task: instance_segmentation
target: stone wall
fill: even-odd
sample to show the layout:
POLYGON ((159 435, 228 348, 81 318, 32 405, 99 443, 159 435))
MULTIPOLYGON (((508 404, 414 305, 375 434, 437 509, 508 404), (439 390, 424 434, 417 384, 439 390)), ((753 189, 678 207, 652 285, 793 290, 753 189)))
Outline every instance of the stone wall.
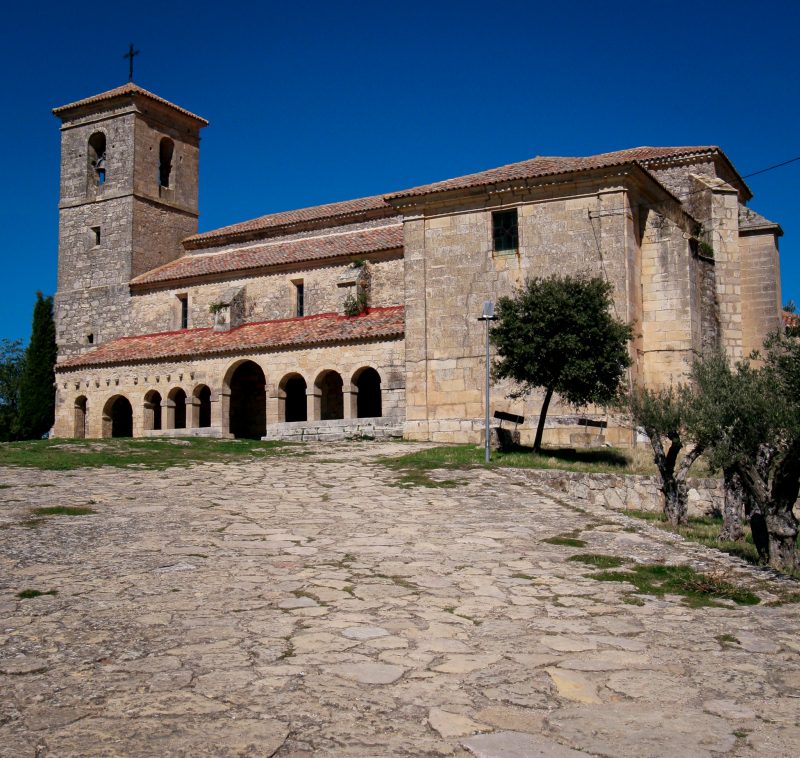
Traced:
MULTIPOLYGON (((637 288, 631 281, 631 267, 636 257, 636 245, 631 239, 631 220, 626 188, 614 181, 565 182, 554 189, 503 193, 501 203, 495 195, 462 199, 455 205, 442 204, 417 215, 407 213, 404 225, 407 344, 407 436, 412 439, 429 439, 445 442, 479 442, 483 429, 485 350, 484 326, 477 320, 484 301, 510 295, 530 277, 570 273, 605 277, 611 284, 619 317, 635 321, 639 314, 628 300, 637 288), (511 208, 518 210, 519 249, 509 254, 492 252, 492 211, 511 208)), ((541 401, 537 393, 525 400, 509 400, 510 384, 492 385, 490 411, 503 410, 527 417, 521 431, 523 445, 533 440, 541 401)), ((577 425, 550 424, 545 441, 553 444, 571 443, 573 435, 581 431, 577 425)), ((555 399, 548 416, 555 421, 562 414, 574 419, 579 415, 555 399)), ((589 409, 585 416, 604 416, 603 409, 589 409)), ((615 433, 614 443, 629 438, 629 432, 615 433)))
POLYGON ((765 336, 781 328, 781 295, 779 259, 777 238, 773 230, 760 233, 749 233, 740 235, 739 242, 741 250, 741 283, 743 331, 743 355, 749 355, 752 351, 761 349, 765 336))
MULTIPOLYGON (((553 470, 527 470, 527 474, 534 484, 565 495, 578 505, 584 503, 602 506, 621 511, 628 509, 658 512, 663 511, 663 497, 660 491, 660 480, 658 476, 646 476, 578 473, 553 470)), ((698 516, 722 511, 724 500, 722 479, 706 478, 690 478, 688 482, 689 488, 689 515, 698 516)))
POLYGON ((398 439, 403 437, 403 419, 381 417, 379 418, 364 418, 344 420, 332 420, 308 422, 293 422, 270 425, 267 431, 266 439, 302 442, 317 441, 338 441, 352 439, 398 439))
POLYGON ((328 371, 338 371, 344 382, 344 414, 346 419, 355 418, 355 396, 358 391, 352 379, 359 369, 368 366, 377 370, 380 376, 383 419, 396 419, 401 424, 405 414, 404 340, 383 341, 278 351, 258 354, 210 357, 59 371, 56 376, 56 417, 54 431, 56 437, 81 436, 76 427, 76 402, 85 397, 86 405, 85 435, 89 437, 109 436, 104 424, 111 404, 118 396, 126 397, 133 407, 133 436, 145 436, 147 432, 145 397, 153 389, 161 395, 165 432, 170 427, 166 422, 169 404, 168 397, 178 389, 185 391, 187 408, 187 428, 181 434, 209 434, 226 437, 229 433, 230 380, 234 371, 245 359, 252 360, 263 370, 266 381, 266 420, 268 433, 272 424, 283 424, 281 379, 292 373, 298 374, 306 380, 309 421, 319 420, 319 390, 316 383, 328 371), (211 430, 197 430, 192 421, 197 406, 196 395, 204 385, 211 390, 211 430))
POLYGON ((683 229, 657 210, 650 210, 646 213, 641 244, 641 283, 642 301, 641 324, 641 356, 640 377, 647 386, 668 386, 682 380, 700 346, 702 325, 700 310, 701 293, 697 288, 698 282, 688 240, 683 229))
MULTIPOLYGON (((350 264, 339 264, 301 268, 258 276, 224 280, 212 283, 133 293, 131 328, 135 334, 155 333, 179 329, 179 311, 178 295, 187 295, 189 308, 189 328, 206 328, 212 326, 214 319, 208 308, 233 287, 244 287, 244 321, 248 323, 295 317, 296 313, 296 282, 303 281, 305 315, 336 312, 339 304, 337 286, 338 277, 349 268, 350 264)), ((371 284, 370 289, 370 307, 389 307, 403 304, 403 260, 399 257, 370 263, 371 284)))

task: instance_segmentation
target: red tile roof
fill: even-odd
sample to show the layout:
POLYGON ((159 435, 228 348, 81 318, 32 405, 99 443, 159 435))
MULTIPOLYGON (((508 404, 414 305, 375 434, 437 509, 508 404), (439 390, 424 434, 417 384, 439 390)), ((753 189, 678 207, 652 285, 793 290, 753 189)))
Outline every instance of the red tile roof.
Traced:
POLYGON ((395 216, 399 213, 386 203, 382 195, 373 196, 271 214, 247 221, 195 235, 184 240, 184 245, 189 248, 207 247, 213 244, 219 244, 222 239, 234 241, 239 238, 251 236, 258 232, 326 220, 354 218, 367 215, 371 217, 395 216))
POLYGON ((53 109, 53 113, 59 117, 71 110, 108 100, 125 97, 141 96, 157 102, 183 114, 198 122, 203 126, 209 124, 206 120, 189 111, 182 108, 144 89, 133 83, 129 82, 117 88, 65 105, 53 109))
POLYGON ((360 255, 403 247, 403 230, 400 222, 388 226, 375 227, 340 233, 333 232, 324 235, 299 239, 269 242, 246 248, 215 253, 186 255, 160 267, 147 272, 133 279, 131 285, 145 285, 233 272, 251 272, 274 266, 360 255))
POLYGON ((489 170, 416 187, 402 191, 272 214, 188 237, 182 243, 189 249, 203 248, 285 232, 300 225, 349 222, 357 219, 396 216, 399 212, 387 201, 514 180, 549 176, 637 162, 646 167, 662 161, 702 155, 719 155, 739 179, 747 197, 750 191, 723 152, 716 146, 644 147, 634 148, 586 157, 539 157, 489 170))
POLYGON ((214 332, 211 328, 196 329, 119 338, 98 347, 82 355, 68 359, 56 365, 58 370, 205 355, 265 352, 300 346, 335 344, 358 341, 401 338, 404 333, 404 310, 402 306, 387 308, 376 308, 356 317, 346 317, 331 313, 305 317, 246 324, 224 332, 214 332))
POLYGON ((722 152, 715 146, 693 146, 689 147, 641 147, 586 157, 546 157, 542 156, 484 171, 416 187, 385 196, 389 200, 468 188, 509 181, 541 177, 615 166, 633 162, 645 164, 669 158, 686 157, 705 153, 722 152))

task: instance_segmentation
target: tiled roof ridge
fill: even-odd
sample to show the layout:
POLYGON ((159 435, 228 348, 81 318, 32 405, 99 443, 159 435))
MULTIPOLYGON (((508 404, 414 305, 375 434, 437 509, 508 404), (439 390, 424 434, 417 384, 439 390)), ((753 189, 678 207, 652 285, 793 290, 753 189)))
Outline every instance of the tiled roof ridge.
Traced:
POLYGON ((417 196, 530 178, 539 178, 631 164, 635 164, 646 170, 647 164, 661 160, 676 159, 716 152, 724 155, 718 146, 690 146, 668 147, 642 146, 587 156, 540 156, 461 176, 417 186, 386 196, 387 201, 417 196))
POLYGON ((193 254, 189 253, 133 278, 130 283, 135 286, 238 273, 243 275, 276 267, 366 255, 370 253, 402 248, 403 242, 402 224, 398 223, 353 230, 346 232, 283 240, 269 240, 245 247, 210 253, 193 254))
POLYGON ((183 240, 184 246, 190 249, 210 246, 210 243, 219 244, 217 240, 234 239, 268 230, 275 230, 294 227, 302 225, 365 215, 372 211, 385 211, 389 217, 400 215, 384 200, 385 194, 380 194, 293 209, 266 214, 258 217, 193 235, 183 240))
POLYGON ((403 330, 402 317, 404 306, 372 307, 357 316, 346 316, 331 312, 306 316, 247 323, 223 332, 216 332, 210 327, 124 336, 98 346, 90 352, 71 357, 56 365, 56 370, 167 359, 188 355, 208 355, 232 352, 245 352, 268 348, 277 349, 298 344, 309 345, 364 340, 402 334, 403 330), (269 333, 258 335, 259 327, 273 328, 288 324, 306 325, 326 321, 332 325, 347 324, 355 327, 355 333, 325 334, 287 334, 271 337, 269 333), (170 337, 183 338, 187 344, 152 355, 144 355, 124 350, 120 353, 118 348, 148 340, 162 340, 170 337), (236 342, 236 335, 243 332, 254 332, 256 339, 246 344, 236 342), (219 338, 216 344, 199 344, 191 338, 219 338), (402 318, 382 322, 379 317, 396 314, 402 318))
POLYGON ((139 86, 132 82, 128 82, 118 87, 53 109, 53 114, 57 116, 68 111, 84 106, 128 95, 137 95, 148 98, 163 105, 167 106, 205 125, 209 124, 207 120, 139 86))
MULTIPOLYGON (((318 230, 313 230, 320 232, 308 236, 292 238, 279 237, 249 240, 247 244, 238 245, 235 249, 236 252, 265 247, 272 247, 297 242, 308 242, 335 237, 342 237, 380 230, 389 229, 400 227, 403 223, 398 219, 392 222, 365 228, 352 229, 345 227, 323 227, 318 230)), ((217 255, 223 255, 235 251, 229 250, 216 250, 199 248, 198 251, 190 254, 193 258, 211 257, 217 255)))

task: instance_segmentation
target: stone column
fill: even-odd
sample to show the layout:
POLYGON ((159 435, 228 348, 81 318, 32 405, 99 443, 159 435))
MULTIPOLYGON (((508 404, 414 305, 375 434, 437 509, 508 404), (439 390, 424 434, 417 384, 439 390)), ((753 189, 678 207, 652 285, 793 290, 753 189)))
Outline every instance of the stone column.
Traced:
POLYGON ((357 407, 358 387, 353 387, 349 389, 343 388, 343 419, 354 419, 358 417, 357 407))
POLYGON ((186 427, 187 429, 199 427, 199 420, 200 400, 192 395, 187 395, 186 400, 186 427))
POLYGON ((211 425, 220 430, 222 436, 226 437, 230 436, 230 390, 225 389, 218 392, 215 400, 212 392, 211 405, 211 425))
POLYGON ((314 384, 306 390, 307 400, 307 422, 319 421, 321 417, 321 392, 314 384))
POLYGON ((162 429, 175 429, 175 402, 165 397, 161 404, 162 410, 162 429))
POLYGON ((285 420, 285 394, 277 387, 272 387, 267 392, 267 404, 266 409, 267 423, 268 427, 271 420, 272 424, 281 423, 285 420))

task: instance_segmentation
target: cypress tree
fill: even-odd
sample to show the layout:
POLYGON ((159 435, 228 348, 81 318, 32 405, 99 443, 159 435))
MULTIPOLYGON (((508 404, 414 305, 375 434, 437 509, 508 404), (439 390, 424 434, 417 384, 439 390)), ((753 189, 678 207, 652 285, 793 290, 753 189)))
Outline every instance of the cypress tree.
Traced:
POLYGON ((37 292, 37 300, 34 307, 31 340, 26 350, 24 370, 21 378, 18 423, 18 436, 23 439, 39 439, 53 426, 55 409, 54 369, 57 354, 52 296, 44 297, 41 292, 37 292))

